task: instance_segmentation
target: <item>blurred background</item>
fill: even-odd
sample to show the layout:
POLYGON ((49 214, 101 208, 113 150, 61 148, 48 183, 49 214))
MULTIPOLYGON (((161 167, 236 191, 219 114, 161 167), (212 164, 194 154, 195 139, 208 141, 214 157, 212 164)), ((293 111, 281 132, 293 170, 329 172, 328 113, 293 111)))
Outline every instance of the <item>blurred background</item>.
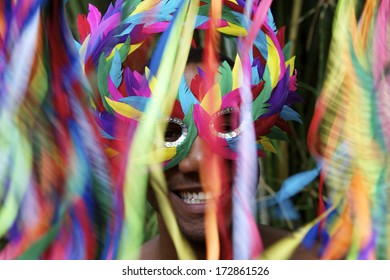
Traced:
MULTIPOLYGON (((312 117, 316 100, 320 93, 325 76, 327 56, 332 32, 332 22, 335 11, 337 0, 297 0, 291 1, 273 0, 272 9, 277 27, 286 26, 286 36, 292 44, 292 55, 296 55, 295 64, 298 74, 298 92, 304 101, 296 104, 292 107, 301 115, 302 123, 290 123, 293 134, 288 142, 279 142, 279 151, 277 155, 273 154, 264 160, 265 180, 273 190, 278 190, 285 179, 290 176, 315 167, 315 162, 308 151, 306 143, 308 130, 312 117)), ((279 218, 270 211, 270 223, 287 229, 292 230, 314 219, 317 215, 318 199, 318 181, 314 181, 306 187, 292 199, 301 217, 294 221, 279 218)))
MULTIPOLYGON (((307 133, 313 113, 315 103, 323 82, 332 28, 332 22, 335 11, 337 0, 274 0, 271 7, 277 28, 285 27, 285 38, 291 42, 292 55, 296 56, 295 65, 298 72, 298 92, 304 100, 292 107, 302 116, 302 124, 296 123, 291 123, 292 134, 289 142, 274 142, 279 154, 270 154, 262 160, 262 173, 264 179, 261 183, 260 196, 266 196, 278 191, 283 181, 290 176, 315 167, 315 161, 308 152, 306 142, 307 133)), ((259 222, 287 229, 293 230, 314 219, 317 214, 318 196, 318 182, 314 181, 304 188, 302 192, 292 198, 300 217, 294 221, 282 216, 277 206, 259 214, 259 222)), ((92 3, 103 14, 112 1, 106 0, 68 0, 67 5, 67 14, 70 25, 76 39, 78 39, 77 31, 77 15, 81 13, 88 14, 88 3, 92 3)), ((155 225, 153 221, 148 226, 147 231, 155 231, 155 225)))

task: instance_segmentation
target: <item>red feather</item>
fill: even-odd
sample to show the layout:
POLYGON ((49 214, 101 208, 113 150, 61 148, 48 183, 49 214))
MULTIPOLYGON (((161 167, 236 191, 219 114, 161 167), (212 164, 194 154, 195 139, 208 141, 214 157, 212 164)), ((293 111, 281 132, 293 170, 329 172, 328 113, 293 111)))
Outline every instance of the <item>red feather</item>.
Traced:
POLYGON ((179 101, 177 100, 175 100, 173 107, 173 109, 171 115, 174 117, 178 118, 182 120, 184 119, 184 114, 182 110, 182 108, 179 101))
POLYGON ((255 100, 259 95, 263 89, 264 87, 264 83, 266 82, 262 81, 260 83, 252 87, 252 92, 253 100, 255 100))
POLYGON ((86 16, 83 14, 79 14, 77 18, 77 22, 79 35, 80 37, 80 43, 82 43, 91 32, 91 28, 86 16))
POLYGON ((276 114, 262 118, 259 119, 254 122, 256 135, 261 136, 267 135, 267 134, 271 132, 272 125, 273 126, 274 126, 277 120, 278 116, 278 114, 276 114))
POLYGON ((291 129, 288 123, 284 120, 282 118, 278 117, 276 121, 275 125, 287 133, 290 134, 292 133, 291 129))
POLYGON ((198 101, 202 101, 202 100, 206 93, 205 88, 205 86, 203 80, 199 74, 196 74, 194 78, 192 79, 191 83, 190 88, 195 97, 198 101))
POLYGON ((228 7, 233 10, 240 13, 240 14, 244 14, 244 8, 240 6, 239 5, 227 0, 224 0, 223 3, 223 5, 228 7))
POLYGON ((283 49, 283 48, 285 44, 285 27, 281 27, 278 31, 277 35, 276 36, 281 48, 283 49))

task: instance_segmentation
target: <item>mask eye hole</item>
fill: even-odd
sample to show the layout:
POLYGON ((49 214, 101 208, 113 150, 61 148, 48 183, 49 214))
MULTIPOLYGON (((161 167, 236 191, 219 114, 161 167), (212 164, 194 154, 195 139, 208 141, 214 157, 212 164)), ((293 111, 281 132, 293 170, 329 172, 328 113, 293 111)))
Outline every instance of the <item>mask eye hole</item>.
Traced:
POLYGON ((220 115, 221 116, 216 117, 214 124, 215 126, 216 131, 222 133, 227 133, 231 132, 235 130, 239 127, 239 115, 238 111, 232 111, 232 112, 220 115))
POLYGON ((182 134, 182 128, 179 124, 171 122, 170 121, 167 125, 167 126, 164 137, 165 142, 174 142, 178 140, 182 134))
POLYGON ((211 132, 215 135, 220 138, 227 139, 233 138, 239 135, 241 132, 244 124, 240 122, 240 108, 230 107, 232 108, 227 108, 220 111, 213 115, 210 126, 211 132))
POLYGON ((164 119, 164 121, 168 122, 164 136, 164 146, 167 147, 176 147, 180 145, 185 139, 188 133, 188 129, 186 124, 181 120, 177 118, 171 117, 164 119))

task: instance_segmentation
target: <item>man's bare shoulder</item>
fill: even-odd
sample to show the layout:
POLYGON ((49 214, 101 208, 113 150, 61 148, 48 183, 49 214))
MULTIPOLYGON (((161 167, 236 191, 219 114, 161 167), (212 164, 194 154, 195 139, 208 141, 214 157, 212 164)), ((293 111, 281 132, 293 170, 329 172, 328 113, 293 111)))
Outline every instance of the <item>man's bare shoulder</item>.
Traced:
POLYGON ((146 242, 142 247, 140 253, 140 260, 156 260, 160 259, 159 256, 159 248, 158 241, 159 243, 159 238, 158 236, 146 242))
MULTIPOLYGON (((288 231, 273 227, 265 225, 260 225, 259 228, 261 235, 264 248, 266 249, 277 243, 285 238, 289 237, 292 234, 288 231)), ((162 258, 161 253, 161 248, 160 243, 159 236, 158 236, 146 242, 142 247, 141 250, 140 260, 158 260, 162 258)), ((316 244, 313 248, 307 249, 302 246, 298 246, 290 258, 292 260, 319 260, 318 251, 318 245, 316 244)), ((174 257, 172 256, 167 259, 174 259, 174 257)), ((166 252, 168 250, 163 250, 166 252)))

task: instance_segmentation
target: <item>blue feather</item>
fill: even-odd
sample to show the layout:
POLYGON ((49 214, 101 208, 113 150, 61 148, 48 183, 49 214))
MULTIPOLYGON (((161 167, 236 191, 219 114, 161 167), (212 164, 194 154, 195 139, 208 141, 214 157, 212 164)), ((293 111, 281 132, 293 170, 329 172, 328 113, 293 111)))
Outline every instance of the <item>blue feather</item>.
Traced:
POLYGON ((238 141, 240 137, 234 137, 232 138, 227 138, 226 140, 229 146, 229 148, 233 150, 233 151, 237 151, 238 147, 238 141))
POLYGON ((76 213, 75 214, 75 209, 71 209, 70 214, 71 219, 72 221, 71 223, 73 227, 71 232, 72 236, 72 244, 66 248, 67 250, 65 257, 66 258, 73 260, 81 259, 85 259, 85 237, 83 233, 82 227, 80 223, 76 213))
POLYGON ((198 15, 196 19, 195 27, 198 27, 203 24, 209 20, 209 17, 200 15, 198 15))
POLYGON ((280 190, 276 194, 276 195, 271 198, 267 201, 267 205, 270 206, 279 203, 284 203, 284 202, 304 189, 304 187, 314 180, 319 174, 321 169, 321 165, 317 165, 314 169, 296 174, 286 179, 283 183, 280 190))
POLYGON ((144 111, 146 107, 150 100, 150 98, 143 97, 139 96, 130 96, 123 98, 119 99, 119 101, 127 104, 135 108, 140 111, 144 111))
POLYGON ((179 87, 179 98, 183 113, 186 115, 190 108, 194 105, 200 102, 196 99, 191 91, 188 87, 185 81, 184 77, 182 77, 179 87))
POLYGON ((157 45, 151 60, 150 67, 150 71, 151 75, 150 75, 149 79, 151 79, 151 77, 155 76, 159 67, 162 57, 163 57, 165 48, 167 44, 167 42, 170 36, 171 31, 177 18, 178 12, 184 5, 185 1, 182 1, 182 3, 180 3, 180 7, 175 13, 172 20, 169 25, 166 31, 164 31, 157 45))
POLYGON ((288 121, 296 121, 302 124, 302 121, 299 114, 294 110, 288 106, 284 105, 282 110, 280 114, 280 116, 283 120, 288 121))
POLYGON ((75 40, 74 39, 74 43, 76 47, 77 51, 79 51, 81 46, 81 44, 75 40))
POLYGON ((277 206, 275 215, 280 219, 289 220, 297 220, 300 218, 298 213, 294 204, 291 200, 286 200, 282 202, 277 206))
POLYGON ((277 199, 278 201, 282 201, 287 199, 293 196, 299 192, 307 185, 315 179, 319 174, 321 168, 318 165, 317 167, 311 170, 302 172, 294 175, 288 178, 284 181, 280 190, 277 194, 277 199))
POLYGON ((120 55, 117 49, 115 49, 115 53, 113 58, 111 67, 110 72, 110 77, 116 88, 118 88, 122 81, 122 64, 120 55))
POLYGON ((256 67, 252 67, 251 70, 252 68, 252 84, 256 84, 255 85, 260 83, 261 79, 260 78, 258 68, 256 64, 256 67))
POLYGON ((272 30, 273 30, 276 35, 277 32, 277 28, 275 23, 274 18, 270 9, 268 12, 268 24, 272 30))
POLYGON ((119 34, 113 35, 116 37, 128 36, 134 28, 137 25, 133 24, 131 24, 126 28, 119 34))
POLYGON ((312 248, 315 243, 317 239, 317 236, 319 228, 319 223, 316 223, 309 231, 304 238, 302 242, 303 247, 308 248, 312 248))
POLYGON ((258 49, 265 60, 268 60, 268 47, 267 49, 268 43, 266 39, 266 36, 264 32, 259 32, 254 43, 254 44, 258 49))

